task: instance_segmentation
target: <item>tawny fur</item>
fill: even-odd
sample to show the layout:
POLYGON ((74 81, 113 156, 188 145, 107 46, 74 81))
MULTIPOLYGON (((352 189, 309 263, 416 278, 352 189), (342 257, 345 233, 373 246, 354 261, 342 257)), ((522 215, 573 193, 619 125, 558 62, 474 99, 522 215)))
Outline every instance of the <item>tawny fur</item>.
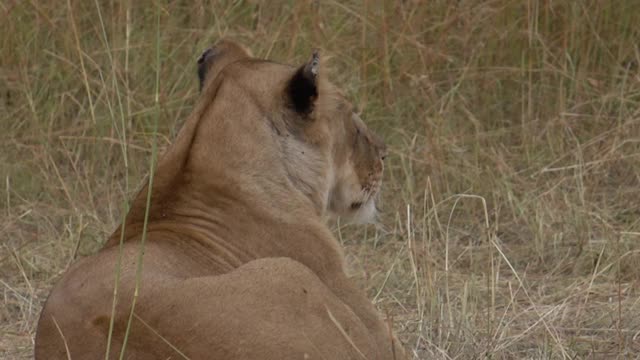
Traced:
MULTIPOLYGON (((318 92, 307 115, 293 110, 286 90, 297 68, 251 58, 246 49, 224 40, 209 53, 202 94, 175 140, 158 163, 153 184, 141 285, 130 334, 124 351, 126 359, 333 359, 405 359, 404 352, 363 292, 345 276, 341 248, 323 221, 326 215, 369 218, 374 215, 374 200, 380 188, 385 146, 353 112, 351 106, 325 78, 322 69, 315 82, 318 92)), ((51 291, 38 323, 35 351, 37 359, 104 359, 111 318, 116 263, 122 241, 121 273, 110 353, 112 360, 120 357, 135 285, 136 261, 143 228, 147 189, 145 185, 134 200, 125 221, 98 253, 73 264, 51 291)))

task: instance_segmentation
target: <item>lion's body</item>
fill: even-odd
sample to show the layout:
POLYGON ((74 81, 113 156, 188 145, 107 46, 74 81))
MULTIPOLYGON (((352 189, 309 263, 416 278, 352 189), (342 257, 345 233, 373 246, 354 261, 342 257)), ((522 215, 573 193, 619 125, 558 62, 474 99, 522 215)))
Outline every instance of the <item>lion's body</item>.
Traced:
MULTIPOLYGON (((341 248, 322 220, 329 208, 369 207, 368 198, 350 197, 350 203, 341 204, 351 184, 338 186, 349 174, 338 175, 357 152, 345 150, 351 142, 331 138, 349 133, 347 126, 336 132, 317 119, 293 130, 293 120, 282 114, 282 97, 274 96, 273 89, 282 89, 295 69, 283 65, 255 61, 232 43, 217 47, 217 59, 210 64, 199 103, 156 168, 142 267, 138 268, 138 256, 143 232, 147 185, 134 200, 123 227, 114 233, 101 251, 74 264, 54 287, 41 314, 36 340, 36 359, 97 359, 105 357, 112 314, 116 266, 121 268, 109 358, 120 358, 136 284, 136 271, 142 269, 138 296, 125 349, 125 359, 386 359, 401 358, 402 351, 370 302, 344 274, 341 248)), ((382 165, 375 154, 376 171, 366 170, 367 192, 377 192, 382 165)), ((310 119, 335 115, 323 114, 322 87, 310 119)), ((361 152, 378 154, 376 138, 365 133, 372 149, 363 145, 361 152)), ((363 163, 358 158, 351 172, 360 174, 363 163)), ((367 130, 357 122, 357 133, 367 130)))

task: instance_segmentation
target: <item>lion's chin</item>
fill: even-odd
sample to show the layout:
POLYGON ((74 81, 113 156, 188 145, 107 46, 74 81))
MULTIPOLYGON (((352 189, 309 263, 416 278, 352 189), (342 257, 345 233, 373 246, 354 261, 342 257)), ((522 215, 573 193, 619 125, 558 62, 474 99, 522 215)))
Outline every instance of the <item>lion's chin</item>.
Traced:
POLYGON ((375 205, 378 198, 377 192, 371 195, 365 196, 359 194, 356 196, 349 196, 339 191, 332 191, 329 198, 327 210, 324 217, 328 221, 334 221, 338 220, 342 223, 353 224, 366 224, 375 223, 377 219, 378 207, 375 205))
POLYGON ((376 219, 377 210, 374 199, 371 198, 364 202, 355 202, 350 205, 348 211, 343 215, 340 217, 350 223, 361 224, 374 223, 376 219))

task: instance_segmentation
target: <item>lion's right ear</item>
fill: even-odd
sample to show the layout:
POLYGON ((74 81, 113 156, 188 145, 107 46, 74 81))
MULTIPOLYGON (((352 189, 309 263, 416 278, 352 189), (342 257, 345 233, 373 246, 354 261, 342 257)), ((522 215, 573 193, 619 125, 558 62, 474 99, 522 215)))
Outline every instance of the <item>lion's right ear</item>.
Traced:
POLYGON ((312 112, 318 95, 318 75, 320 64, 318 51, 314 50, 311 59, 297 70, 289 81, 286 90, 291 105, 295 110, 297 112, 303 115, 307 115, 312 112))
POLYGON ((199 88, 202 91, 206 85, 216 78, 222 69, 227 65, 233 62, 246 58, 250 58, 254 56, 246 49, 240 45, 229 40, 221 40, 211 48, 205 50, 197 61, 197 71, 199 79, 199 88))

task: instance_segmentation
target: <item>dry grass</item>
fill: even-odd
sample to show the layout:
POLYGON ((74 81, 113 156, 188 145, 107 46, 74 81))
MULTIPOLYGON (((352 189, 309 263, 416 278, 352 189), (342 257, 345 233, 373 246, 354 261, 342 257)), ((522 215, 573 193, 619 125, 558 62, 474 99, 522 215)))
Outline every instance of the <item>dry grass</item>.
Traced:
MULTIPOLYGON (((392 317, 397 331, 418 359, 635 358, 640 354, 640 271, 640 56, 640 6, 633 0, 611 2, 490 0, 448 1, 272 1, 177 1, 162 5, 160 116, 161 145, 166 145, 196 97, 195 59, 215 39, 227 35, 243 41, 257 56, 301 63, 316 45, 333 57, 333 75, 361 108, 369 124, 385 137, 391 148, 381 225, 335 228, 347 250, 351 271, 382 311, 392 317)), ((101 22, 94 1, 53 2, 8 0, 0 3, 0 194, 0 357, 11 359, 31 358, 36 318, 50 286, 75 258, 94 252, 118 223, 124 203, 146 172, 153 136, 155 65, 155 3, 140 1, 99 1, 101 22)))

